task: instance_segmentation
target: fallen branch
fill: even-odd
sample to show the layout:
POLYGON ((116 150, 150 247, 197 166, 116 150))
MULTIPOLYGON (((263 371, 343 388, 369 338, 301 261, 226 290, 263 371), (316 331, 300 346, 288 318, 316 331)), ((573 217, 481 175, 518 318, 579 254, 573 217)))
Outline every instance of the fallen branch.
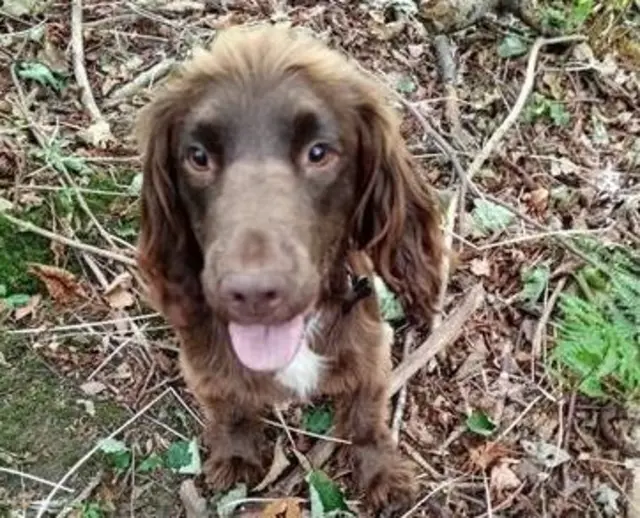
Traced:
POLYGON ((83 46, 82 23, 82 0, 72 0, 71 7, 71 43, 73 58, 73 64, 75 80, 80 90, 81 101, 91 116, 94 123, 86 131, 88 139, 96 146, 101 147, 108 141, 114 139, 108 123, 101 113, 95 101, 91 88, 84 63, 85 59, 83 46))
POLYGON ((477 284, 468 293, 462 303, 446 321, 431 333, 427 340, 393 370, 390 388, 390 395, 394 395, 409 379, 449 344, 456 340, 462 332, 465 323, 480 306, 484 299, 484 290, 482 284, 477 284))
POLYGON ((31 232, 60 243, 67 246, 73 247, 79 250, 89 252, 93 254, 117 261, 132 266, 137 266, 137 261, 133 258, 129 257, 74 240, 65 237, 37 226, 30 222, 16 218, 4 212, 0 212, 0 217, 4 218, 11 223, 26 231, 31 232))
POLYGON ((476 173, 480 171, 486 161, 496 148, 507 132, 518 119, 533 89, 535 82, 536 65, 539 53, 542 47, 555 44, 584 41, 586 37, 579 35, 571 35, 552 38, 537 38, 531 49, 526 70, 525 80, 523 84, 519 95, 511 111, 502 123, 495 131, 474 159, 467 171, 466 181, 470 182, 476 173))
POLYGON ((104 105, 110 107, 114 106, 121 101, 130 97, 135 94, 138 90, 148 86, 156 80, 166 75, 174 66, 176 60, 170 59, 165 59, 154 65, 134 78, 131 82, 125 84, 112 92, 109 96, 109 101, 104 105))

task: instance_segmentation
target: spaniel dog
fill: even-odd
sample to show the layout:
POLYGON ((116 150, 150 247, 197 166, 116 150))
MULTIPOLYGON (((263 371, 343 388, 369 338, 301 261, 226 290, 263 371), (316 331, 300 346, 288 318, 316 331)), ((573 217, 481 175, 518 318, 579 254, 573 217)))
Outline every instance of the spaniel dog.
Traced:
POLYGON ((411 503, 417 487, 411 465, 398 454, 387 425, 392 332, 381 316, 370 282, 375 271, 400 298, 410 319, 425 323, 433 311, 439 286, 442 245, 438 203, 412 170, 411 156, 401 138, 398 119, 375 84, 344 57, 309 35, 276 25, 222 30, 210 48, 194 54, 141 111, 136 132, 144 156, 139 261, 152 301, 174 327, 181 341, 180 363, 184 379, 206 415, 205 442, 210 453, 204 467, 208 484, 219 491, 239 482, 254 483, 263 476, 268 454, 259 414, 275 404, 324 393, 335 401, 335 433, 351 442, 347 449, 356 476, 372 509, 411 503))

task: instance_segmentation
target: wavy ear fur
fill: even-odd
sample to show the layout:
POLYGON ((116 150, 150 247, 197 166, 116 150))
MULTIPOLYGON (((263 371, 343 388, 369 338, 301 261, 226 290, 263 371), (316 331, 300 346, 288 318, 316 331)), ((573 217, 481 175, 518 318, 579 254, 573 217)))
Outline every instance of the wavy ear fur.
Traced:
POLYGON ((412 167, 412 158, 400 133, 398 118, 384 102, 369 92, 371 98, 359 108, 359 135, 360 141, 358 182, 357 191, 361 196, 355 212, 352 237, 357 246, 367 251, 372 258, 376 271, 399 297, 409 318, 417 323, 428 323, 436 308, 440 288, 443 248, 438 201, 429 188, 417 176, 412 167))
POLYGON ((143 180, 141 198, 141 232, 138 245, 138 262, 144 276, 148 283, 151 301, 161 310, 173 325, 180 326, 187 325, 204 306, 199 278, 203 263, 202 253, 191 228, 188 216, 179 195, 176 180, 176 169, 172 153, 175 147, 180 120, 189 104, 185 101, 187 91, 181 87, 166 90, 141 111, 136 127, 136 136, 142 152, 143 168, 143 180))

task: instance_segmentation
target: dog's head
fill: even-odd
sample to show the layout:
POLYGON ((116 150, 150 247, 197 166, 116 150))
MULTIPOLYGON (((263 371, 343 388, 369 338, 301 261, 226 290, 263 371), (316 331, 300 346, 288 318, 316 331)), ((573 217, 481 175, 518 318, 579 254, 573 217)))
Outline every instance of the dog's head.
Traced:
POLYGON ((399 132, 398 122, 374 84, 338 53, 330 50, 317 40, 288 29, 270 26, 250 29, 233 28, 218 35, 211 48, 193 57, 142 112, 136 128, 144 159, 140 264, 150 283, 152 296, 175 326, 187 325, 195 314, 213 315, 227 322, 236 354, 245 365, 258 369, 276 369, 293 356, 306 316, 320 299, 327 280, 334 269, 344 267, 345 254, 351 249, 366 249, 381 277, 402 297, 409 314, 425 318, 432 309, 438 284, 441 250, 438 211, 431 197, 410 169, 410 158, 399 132))

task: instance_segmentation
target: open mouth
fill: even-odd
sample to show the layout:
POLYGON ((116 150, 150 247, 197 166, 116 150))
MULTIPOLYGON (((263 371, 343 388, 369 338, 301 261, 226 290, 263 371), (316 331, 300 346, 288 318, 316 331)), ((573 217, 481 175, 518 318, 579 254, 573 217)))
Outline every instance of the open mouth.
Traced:
POLYGON ((229 323, 228 328, 233 349, 240 362, 247 368, 257 371, 275 371, 285 368, 294 358, 303 342, 303 338, 310 318, 309 311, 297 315, 288 321, 273 325, 264 325, 258 324, 244 325, 233 322, 229 323))

